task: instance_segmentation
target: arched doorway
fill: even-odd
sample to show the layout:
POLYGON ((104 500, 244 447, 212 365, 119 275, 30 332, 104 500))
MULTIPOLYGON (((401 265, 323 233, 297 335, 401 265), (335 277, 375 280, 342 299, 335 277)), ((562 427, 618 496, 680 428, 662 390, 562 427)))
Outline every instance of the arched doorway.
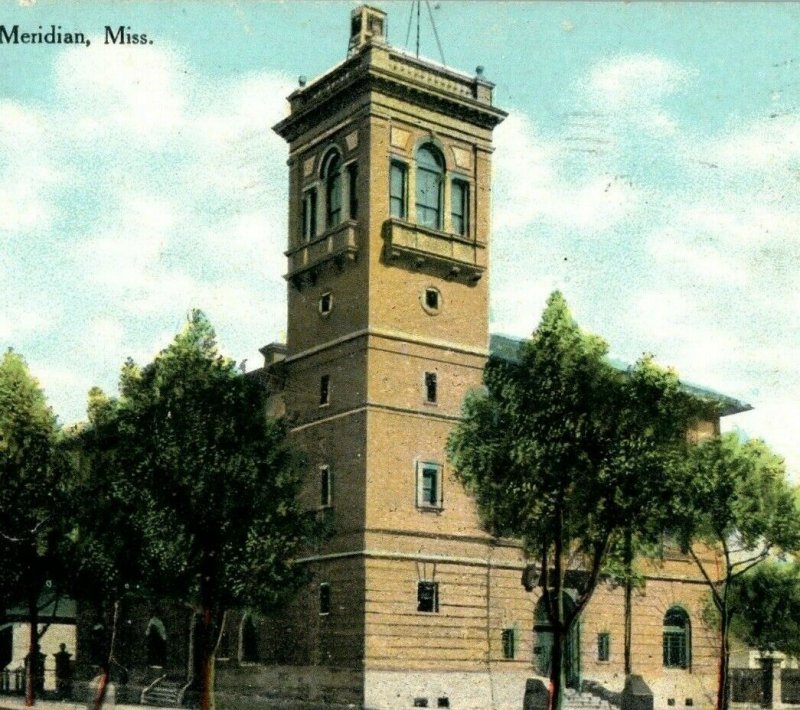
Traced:
POLYGON ((165 626, 161 620, 156 617, 152 617, 148 623, 145 635, 147 664, 152 667, 159 667, 163 668, 167 662, 167 638, 165 626))
MULTIPOLYGON (((549 677, 550 673, 554 636, 552 626, 548 617, 544 598, 541 598, 537 604, 535 612, 534 635, 534 666, 538 674, 549 677)), ((576 621, 566 639, 564 659, 564 676, 567 687, 578 689, 580 682, 580 621, 576 621)), ((571 615, 575 609, 575 604, 572 598, 564 591, 562 594, 565 616, 571 615)))

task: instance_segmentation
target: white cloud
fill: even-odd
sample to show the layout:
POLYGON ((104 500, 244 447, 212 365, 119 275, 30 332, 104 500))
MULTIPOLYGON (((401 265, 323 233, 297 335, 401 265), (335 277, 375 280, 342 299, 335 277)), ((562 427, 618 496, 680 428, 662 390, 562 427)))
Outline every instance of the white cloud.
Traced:
POLYGON ((681 89, 690 80, 690 72, 680 65, 652 55, 619 55, 597 64, 590 70, 586 84, 586 90, 592 99, 610 108, 617 110, 627 110, 644 105, 654 104, 681 89))
POLYGON ((143 49, 135 46, 118 46, 110 53, 100 37, 93 37, 91 46, 67 49, 60 53, 55 67, 62 105, 79 114, 78 133, 89 139, 100 134, 118 139, 126 135, 151 145, 170 138, 180 128, 185 109, 187 84, 182 77, 185 68, 178 53, 162 47, 143 49))
POLYGON ((728 169, 769 171, 793 165, 795 170, 800 169, 800 124, 800 116, 788 114, 754 121, 744 125, 710 143, 708 147, 708 159, 728 169))
POLYGON ((740 122, 714 134, 703 134, 697 126, 687 127, 667 109, 668 99, 692 85, 695 70, 652 56, 614 57, 593 67, 565 98, 569 111, 559 126, 546 135, 524 115, 514 114, 497 131, 495 210, 492 291, 493 329, 526 336, 552 288, 564 290, 583 326, 608 338, 613 351, 632 361, 642 352, 652 352, 685 379, 752 402, 759 413, 735 416, 726 426, 745 421, 748 434, 763 437, 786 457, 791 473, 800 480, 800 443, 795 422, 800 421, 800 371, 795 358, 800 335, 797 265, 800 261, 799 118, 795 115, 740 122))
POLYGON ((563 167, 567 150, 563 143, 547 139, 540 135, 527 117, 513 113, 498 128, 495 134, 495 204, 502 204, 505 208, 496 211, 494 228, 498 230, 519 228, 533 221, 543 221, 557 225, 577 229, 606 228, 618 222, 636 207, 639 198, 632 184, 620 176, 609 173, 604 165, 592 166, 577 179, 569 177, 563 167))

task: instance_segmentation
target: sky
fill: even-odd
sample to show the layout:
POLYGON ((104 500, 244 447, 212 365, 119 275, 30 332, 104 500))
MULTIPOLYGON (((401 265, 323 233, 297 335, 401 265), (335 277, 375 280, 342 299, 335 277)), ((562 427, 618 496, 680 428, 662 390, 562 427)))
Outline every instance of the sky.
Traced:
MULTIPOLYGON (((645 352, 677 370, 682 378, 748 402, 754 410, 723 419, 723 427, 763 438, 785 458, 792 478, 800 478, 800 3, 449 2, 430 3, 446 65, 471 73, 480 64, 508 118, 495 130, 491 288, 491 331, 524 337, 533 332, 549 292, 562 289, 581 327, 605 337, 614 356, 632 363, 645 352)), ((62 32, 84 32, 91 46, 0 44, 0 347, 21 351, 64 424, 84 417, 87 390, 94 384, 115 393, 120 366, 128 356, 144 364, 171 341, 193 307, 203 308, 215 326, 224 352, 252 369, 260 365, 259 347, 285 334, 287 147, 270 129, 288 110, 285 100, 302 75, 312 79, 346 57, 351 2, 194 2, 64 3, 0 0, 0 25, 28 33, 60 26, 62 32), (104 45, 105 25, 148 36, 144 45, 104 45)), ((406 48, 411 1, 373 2, 389 12, 389 42, 406 48)), ((423 3, 420 53, 442 62, 423 3)))

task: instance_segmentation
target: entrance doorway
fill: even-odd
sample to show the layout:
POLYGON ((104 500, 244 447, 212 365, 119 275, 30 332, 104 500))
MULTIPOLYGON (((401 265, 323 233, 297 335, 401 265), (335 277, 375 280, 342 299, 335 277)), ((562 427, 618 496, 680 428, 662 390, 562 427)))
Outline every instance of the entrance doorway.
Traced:
MULTIPOLYGON (((546 677, 550 675, 554 638, 553 629, 548 617, 544 597, 538 601, 535 612, 534 635, 534 663, 537 673, 546 677)), ((580 622, 578 619, 573 625, 566 639, 564 658, 564 679, 567 687, 578 689, 580 684, 580 622)), ((574 613, 575 603, 567 593, 563 591, 562 595, 565 617, 574 613)))

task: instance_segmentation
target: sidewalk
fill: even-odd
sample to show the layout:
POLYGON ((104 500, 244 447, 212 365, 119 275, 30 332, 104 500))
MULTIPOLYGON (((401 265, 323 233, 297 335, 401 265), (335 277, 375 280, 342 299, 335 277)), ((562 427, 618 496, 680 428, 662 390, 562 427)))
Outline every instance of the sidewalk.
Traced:
MULTIPOLYGON (((91 708, 91 703, 77 703, 70 701, 59 701, 39 700, 37 699, 34 707, 43 710, 86 710, 91 708)), ((0 710, 18 710, 25 707, 24 697, 20 696, 6 696, 0 698, 0 710)), ((175 710, 175 708, 166 708, 160 709, 154 706, 131 705, 127 705, 112 703, 106 703, 103 709, 112 710, 141 710, 145 708, 148 710, 175 710)))

